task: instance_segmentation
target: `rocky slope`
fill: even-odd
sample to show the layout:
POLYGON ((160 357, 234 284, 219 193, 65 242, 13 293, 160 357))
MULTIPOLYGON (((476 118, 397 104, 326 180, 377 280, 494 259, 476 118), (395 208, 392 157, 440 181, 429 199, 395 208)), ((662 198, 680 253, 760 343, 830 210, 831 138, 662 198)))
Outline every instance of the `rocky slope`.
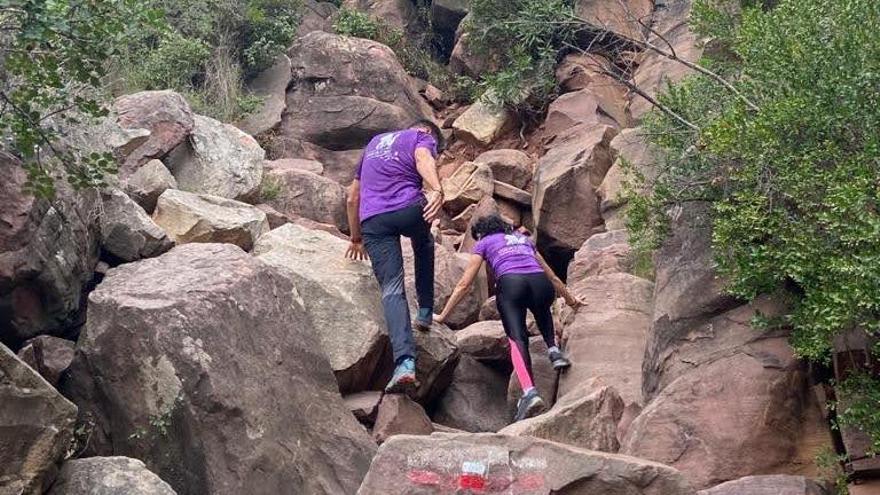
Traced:
MULTIPOLYGON (((163 90, 119 97, 104 124, 75 137, 96 149, 113 151, 123 164, 118 183, 99 194, 61 193, 54 204, 36 200, 20 192, 25 177, 14 156, 0 157, 0 279, 0 493, 350 494, 433 493, 598 494, 815 494, 826 493, 813 458, 832 443, 830 431, 803 364, 793 357, 784 331, 760 332, 750 326, 752 315, 777 311, 781 302, 763 299, 750 303, 729 299, 713 270, 705 205, 691 203, 675 211, 672 233, 655 257, 653 275, 636 274, 619 198, 624 162, 650 176, 662 159, 639 132, 646 102, 596 70, 596 61, 569 55, 556 71, 562 94, 550 107, 545 123, 520 141, 515 115, 477 103, 467 108, 437 103, 437 90, 408 76, 392 51, 382 44, 327 33, 335 6, 309 0, 300 38, 253 86, 266 97, 264 107, 236 127, 194 114, 182 96, 163 90), (437 306, 444 304, 468 260, 470 222, 492 211, 532 231, 545 254, 567 270, 568 285, 588 304, 576 311, 559 308, 556 317, 575 367, 559 377, 550 367, 540 338, 532 342, 537 386, 552 408, 541 416, 510 426, 516 392, 507 355, 508 347, 484 276, 448 323, 418 336, 420 389, 413 400, 378 393, 390 373, 390 350, 377 287, 367 263, 345 260, 344 196, 362 147, 374 133, 403 127, 417 118, 437 118, 453 142, 440 161, 448 197, 437 233, 437 306)), ((580 13, 624 33, 639 28, 613 14, 625 2, 651 16, 654 28, 691 60, 699 57, 701 44, 687 26, 689 1, 578 0, 580 13)), ((434 0, 435 27, 453 46, 450 68, 477 75, 492 64, 469 52, 466 37, 454 35, 468 2, 434 0)), ((633 79, 650 95, 686 74, 681 66, 648 52, 638 55, 633 79)), ((347 2, 408 28, 413 6, 406 0, 347 2)))

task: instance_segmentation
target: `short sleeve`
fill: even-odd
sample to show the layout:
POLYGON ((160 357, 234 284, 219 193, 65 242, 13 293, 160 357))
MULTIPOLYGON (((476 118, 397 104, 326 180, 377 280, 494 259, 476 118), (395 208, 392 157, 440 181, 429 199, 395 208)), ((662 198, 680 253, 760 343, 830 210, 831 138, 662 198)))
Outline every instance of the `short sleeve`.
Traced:
POLYGON ((427 149, 431 153, 432 157, 436 158, 438 153, 437 152, 437 143, 435 138, 431 134, 419 131, 416 138, 415 149, 422 148, 427 149))
POLYGON ((486 252, 487 248, 487 244, 485 239, 481 239, 480 241, 476 242, 472 249, 472 253, 480 256, 484 259, 487 259, 486 252))

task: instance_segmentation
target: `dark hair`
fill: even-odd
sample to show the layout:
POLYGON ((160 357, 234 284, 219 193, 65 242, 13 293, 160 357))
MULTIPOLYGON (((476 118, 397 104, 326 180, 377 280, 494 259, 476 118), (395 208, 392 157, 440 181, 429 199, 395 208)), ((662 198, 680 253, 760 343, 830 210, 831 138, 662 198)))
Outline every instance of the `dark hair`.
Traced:
POLYGON ((481 217, 475 222, 471 229, 471 235, 475 240, 479 240, 489 235, 500 233, 508 234, 513 231, 513 226, 504 221, 500 216, 496 214, 481 217))
POLYGON ((425 119, 420 119, 411 124, 408 128, 427 128, 436 140, 438 153, 442 152, 445 148, 445 140, 439 127, 432 121, 425 119))

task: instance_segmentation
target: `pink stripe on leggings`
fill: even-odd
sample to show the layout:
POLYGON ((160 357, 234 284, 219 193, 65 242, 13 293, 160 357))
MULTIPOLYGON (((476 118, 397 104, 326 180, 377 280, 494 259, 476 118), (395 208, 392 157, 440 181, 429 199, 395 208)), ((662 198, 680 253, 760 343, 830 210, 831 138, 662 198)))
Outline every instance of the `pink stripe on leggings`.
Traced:
POLYGON ((521 351, 518 344, 513 339, 509 339, 510 345, 511 358, 513 363, 514 369, 521 386, 524 391, 533 387, 532 379, 527 368, 521 351))

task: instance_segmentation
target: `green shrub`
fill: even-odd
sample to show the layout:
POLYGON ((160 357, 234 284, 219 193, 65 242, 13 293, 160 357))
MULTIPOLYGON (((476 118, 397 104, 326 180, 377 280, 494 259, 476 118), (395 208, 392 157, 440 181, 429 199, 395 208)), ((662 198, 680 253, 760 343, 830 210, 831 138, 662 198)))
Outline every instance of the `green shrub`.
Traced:
MULTIPOLYGON (((714 212, 712 241, 720 275, 729 281, 728 291, 742 298, 783 291, 794 297, 795 305, 785 320, 792 328, 791 343, 799 356, 826 363, 830 356, 833 338, 841 332, 858 327, 876 335, 880 326, 880 136, 876 131, 880 122, 880 3, 873 0, 781 0, 771 11, 748 5, 734 18, 722 13, 714 18, 723 25, 712 27, 710 14, 701 13, 702 30, 712 33, 727 50, 722 59, 703 62, 733 85, 739 95, 701 74, 673 88, 659 100, 697 129, 689 128, 668 114, 657 113, 648 120, 649 133, 667 152, 662 174, 653 185, 653 195, 634 207, 630 225, 643 238, 657 237, 649 231, 662 228, 665 207, 694 198, 712 202, 714 212)), ((880 446, 880 421, 868 411, 877 411, 877 376, 853 384, 854 401, 841 419, 865 429, 880 446)), ((696 1, 696 12, 713 7, 711 0, 696 1)))

